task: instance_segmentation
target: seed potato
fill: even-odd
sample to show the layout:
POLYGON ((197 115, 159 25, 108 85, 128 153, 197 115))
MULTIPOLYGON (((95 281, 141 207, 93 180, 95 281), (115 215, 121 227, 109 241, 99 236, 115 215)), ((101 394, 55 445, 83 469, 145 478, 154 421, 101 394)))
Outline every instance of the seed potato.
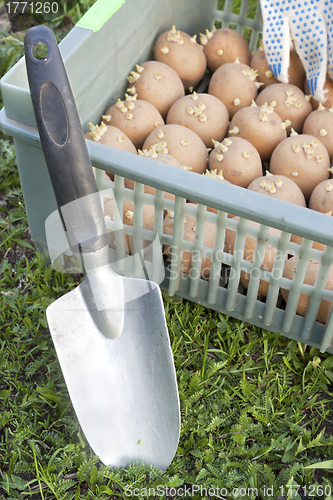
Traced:
MULTIPOLYGON (((333 106, 333 82, 328 76, 324 85, 325 98, 325 102, 322 103, 325 107, 330 108, 333 106)), ((318 108, 320 103, 312 97, 310 102, 311 102, 313 109, 317 109, 318 108)), ((310 91, 307 80, 305 80, 304 89, 305 94, 310 95, 310 91)))
POLYGON ((185 89, 196 86, 203 76, 206 69, 206 58, 201 46, 196 41, 196 36, 192 37, 183 31, 177 31, 174 25, 170 31, 162 33, 158 38, 154 47, 154 59, 170 66, 176 71, 183 83, 185 89))
MULTIPOLYGON (((262 46, 260 46, 254 53, 251 60, 250 66, 255 69, 258 73, 257 80, 263 83, 262 89, 270 85, 280 83, 278 79, 274 77, 274 76, 269 66, 266 55, 262 46)), ((304 86, 305 78, 305 71, 302 62, 297 54, 295 50, 290 50, 290 63, 288 71, 289 83, 298 87, 303 90, 304 86)))
POLYGON ((227 63, 234 62, 238 58, 240 62, 250 66, 251 59, 251 52, 247 43, 243 37, 239 33, 232 29, 228 28, 221 28, 212 32, 206 31, 206 35, 201 35, 201 42, 204 46, 204 49, 207 60, 207 66, 211 73, 213 73, 221 66, 227 63))
MULTIPOLYGON (((175 166, 181 168, 181 164, 174 158, 168 154, 164 153, 156 153, 152 151, 143 154, 149 159, 155 159, 156 161, 175 166)), ((151 195, 155 195, 155 188, 148 185, 144 185, 144 192, 151 195)), ((126 188, 134 189, 135 182, 130 179, 125 179, 124 183, 126 188)), ((164 192, 164 198, 167 199, 174 200, 176 196, 170 193, 164 192)))
POLYGON ((181 125, 175 124, 168 124, 160 127, 156 127, 149 135, 143 144, 143 148, 149 150, 151 146, 158 145, 155 149, 166 153, 177 159, 182 166, 189 167, 193 172, 202 173, 207 169, 208 154, 206 146, 197 134, 191 130, 181 125))
POLYGON ((260 106, 266 103, 275 103, 274 110, 282 119, 284 121, 288 120, 292 123, 287 128, 288 133, 293 128, 296 132, 301 133, 305 119, 311 113, 312 109, 311 103, 307 99, 302 90, 294 85, 281 83, 277 83, 269 86, 262 90, 256 99, 256 103, 260 106))
MULTIPOLYGON (((294 181, 287 177, 283 176, 269 174, 263 177, 256 179, 247 188, 276 199, 280 199, 306 208, 306 202, 303 194, 301 190, 294 181)), ((290 241, 298 244, 302 244, 303 238, 296 235, 291 235, 290 241)), ((313 248, 323 250, 323 245, 317 242, 313 242, 313 248)))
POLYGON ((209 169, 218 171, 222 170, 223 177, 231 183, 246 188, 255 178, 262 176, 262 164, 260 156, 255 147, 248 141, 240 137, 234 137, 231 139, 227 139, 220 143, 215 141, 215 146, 209 157, 209 169))
POLYGON ((332 215, 333 211, 333 180, 330 181, 324 180, 315 187, 311 195, 309 202, 309 208, 311 209, 325 214, 332 215))
POLYGON ((156 126, 164 125, 164 121, 161 115, 153 105, 147 101, 127 98, 129 99, 122 101, 118 100, 115 104, 108 109, 105 114, 107 116, 111 116, 112 125, 122 130, 132 142, 136 148, 141 148, 147 136, 153 131, 156 126))
MULTIPOLYGON (((140 77, 134 77, 135 81, 132 83, 127 91, 133 95, 137 94, 137 99, 147 101, 154 105, 164 119, 173 103, 178 99, 185 95, 184 87, 180 78, 176 71, 171 67, 163 62, 155 61, 148 61, 139 66, 138 64, 136 74, 140 77)), ((133 78, 129 77, 131 83, 133 78)))
MULTIPOLYGON (((308 263, 306 273, 304 279, 304 284, 314 285, 317 277, 320 265, 319 262, 309 260, 308 263)), ((283 277, 292 280, 297 271, 296 269, 298 262, 298 257, 294 256, 287 261, 284 266, 283 277)), ((319 322, 326 323, 332 304, 332 302, 321 300, 316 319, 319 322)), ((310 296, 301 293, 298 303, 296 312, 298 315, 305 316, 310 300, 310 296)), ((333 266, 331 266, 326 284, 325 289, 333 290, 333 266)), ((285 301, 288 302, 289 290, 281 288, 281 293, 285 301)))
POLYGON ((195 91, 193 94, 180 98, 171 106, 166 119, 166 124, 178 124, 189 128, 199 136, 207 147, 213 147, 212 139, 219 141, 225 137, 228 128, 229 116, 225 105, 217 98, 212 95, 202 93, 198 94, 195 91))
POLYGON ((220 99, 225 105, 229 113, 231 119, 238 110, 250 105, 253 99, 257 98, 258 90, 258 86, 256 78, 256 72, 249 66, 245 64, 237 62, 233 62, 231 63, 227 63, 219 67, 213 74, 210 81, 208 89, 208 93, 220 99))
POLYGON ((288 177, 296 183, 304 194, 306 201, 308 201, 312 192, 317 184, 329 178, 329 173, 330 161, 328 153, 324 145, 318 139, 311 135, 305 134, 290 136, 279 144, 273 152, 270 163, 270 173, 277 175, 283 175, 288 177))
POLYGON ((301 190, 295 182, 286 176, 280 175, 268 175, 259 177, 252 181, 248 188, 250 190, 257 192, 275 199, 279 199, 301 206, 306 207, 306 204, 304 196, 301 190))
POLYGON ((332 161, 333 158, 333 108, 325 108, 321 103, 318 109, 311 112, 306 119, 304 123, 303 130, 303 134, 308 134, 312 135, 320 140, 326 148, 332 161))
POLYGON ((273 111, 273 108, 266 106, 256 107, 258 106, 249 106, 238 111, 233 117, 230 124, 228 133, 231 139, 235 136, 245 139, 251 143, 257 150, 263 162, 269 160, 273 151, 279 143, 287 137, 286 127, 278 114, 273 111))
POLYGON ((93 126, 91 123, 90 132, 85 133, 85 138, 111 147, 136 154, 138 153, 135 147, 128 137, 121 130, 114 126, 105 126, 103 122, 100 126, 93 126))
MULTIPOLYGON (((126 135, 118 128, 111 125, 107 126, 102 122, 101 126, 93 126, 93 124, 90 124, 90 132, 85 133, 85 138, 114 148, 133 153, 133 154, 137 154, 137 151, 134 145, 126 135)), ((114 174, 111 172, 106 172, 106 173, 113 182, 114 179, 114 174)))

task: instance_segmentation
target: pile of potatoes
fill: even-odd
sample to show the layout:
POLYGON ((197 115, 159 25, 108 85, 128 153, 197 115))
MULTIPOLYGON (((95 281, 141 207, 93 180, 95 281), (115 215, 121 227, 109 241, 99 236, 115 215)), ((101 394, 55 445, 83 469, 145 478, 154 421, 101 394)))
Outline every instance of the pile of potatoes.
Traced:
MULTIPOLYGON (((90 124, 90 131, 84 136, 88 139, 184 169, 191 175, 196 174, 209 176, 220 182, 231 183, 256 192, 332 216, 333 212, 333 139, 333 83, 328 78, 325 85, 327 99, 323 104, 315 101, 309 93, 302 64, 294 49, 290 53, 289 84, 284 84, 275 79, 268 65, 264 50, 260 47, 252 54, 245 39, 237 32, 228 28, 208 30, 198 38, 172 27, 157 38, 154 48, 154 60, 138 64, 127 78, 128 84, 124 100, 119 99, 102 115, 100 125, 90 124), (203 76, 209 79, 207 91, 202 91, 203 76)), ((262 261, 262 269, 272 271, 277 249, 267 243, 262 261)), ((204 246, 214 248, 216 225, 205 222, 204 246)), ((195 217, 185 217, 184 239, 193 242, 195 237, 195 217)), ((154 206, 144 205, 143 223, 144 229, 153 229, 154 206)), ((245 242, 244 259, 253 263, 256 240, 248 236, 245 242)), ((286 259, 283 275, 291 280, 296 269, 297 257, 286 259)), ((233 254, 235 241, 235 232, 227 228, 224 251, 233 254)), ((313 284, 318 273, 319 263, 310 261, 305 282, 313 284)), ((123 220, 125 224, 133 225, 134 209, 130 202, 125 202, 123 220)), ((164 234, 173 234, 174 212, 165 211, 164 234)), ((181 270, 185 273, 191 273, 191 252, 183 251, 181 270)), ((206 277, 210 273, 211 260, 202 257, 201 275, 206 277)), ((330 308, 322 301, 325 312, 320 308, 317 319, 325 323, 330 308)), ((270 283, 260 280, 258 295, 266 297, 270 283)), ((297 313, 304 315, 309 297, 301 296, 297 313)), ((114 200, 109 200, 105 206, 105 215, 114 218, 114 200)), ((247 288, 250 276, 242 271, 241 282, 247 288)), ((333 290, 333 265, 326 287, 333 290)), ((135 182, 125 179, 125 186, 133 190, 135 182)), ((144 186, 145 193, 154 194, 154 188, 144 186)), ((303 239, 292 235, 292 242, 301 243, 303 239)), ((314 242, 314 247, 323 251, 323 244, 314 242)), ((281 231, 271 228, 272 235, 279 236, 281 231)), ((288 291, 281 290, 284 299, 288 300, 288 291)), ((174 199, 173 194, 165 193, 165 198, 174 199)), ((170 258, 171 248, 166 246, 165 250, 170 258)), ((249 225, 259 227, 256 223, 249 221, 249 225)), ((151 162, 153 170, 157 162, 151 162)), ((131 251, 129 241, 126 250, 131 251)))

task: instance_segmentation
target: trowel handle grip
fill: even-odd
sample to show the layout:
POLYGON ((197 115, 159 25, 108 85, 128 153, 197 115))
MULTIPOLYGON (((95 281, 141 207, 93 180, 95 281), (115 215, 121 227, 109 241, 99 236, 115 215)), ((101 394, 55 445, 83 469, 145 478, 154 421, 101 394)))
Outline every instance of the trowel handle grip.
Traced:
POLYGON ((52 30, 43 24, 27 30, 24 41, 27 71, 32 101, 41 142, 45 158, 58 206, 67 231, 72 248, 79 245, 82 252, 90 252, 106 246, 109 240, 97 187, 76 106, 62 58, 52 30))

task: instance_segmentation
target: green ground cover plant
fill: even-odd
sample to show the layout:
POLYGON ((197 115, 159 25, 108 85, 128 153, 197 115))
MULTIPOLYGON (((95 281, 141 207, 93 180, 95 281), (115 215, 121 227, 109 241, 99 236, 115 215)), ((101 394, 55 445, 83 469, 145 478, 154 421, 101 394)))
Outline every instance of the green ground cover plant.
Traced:
MULTIPOLYGON (((0 174, 0 499, 49 499, 74 500, 83 499, 170 498, 208 498, 219 497, 251 500, 304 499, 333 499, 333 356, 264 330, 179 298, 162 293, 175 363, 180 396, 182 425, 179 446, 173 461, 167 471, 136 464, 121 470, 108 468, 93 454, 78 425, 48 329, 44 310, 50 303, 78 285, 82 276, 78 274, 64 274, 53 270, 35 250, 30 237, 17 170, 14 146, 10 138, 1 135, 0 174)), ((23 53, 23 33, 12 35, 2 31, 0 43, 2 77, 23 53)), ((59 41, 71 28, 58 21, 51 25, 59 41)), ((69 13, 74 21, 90 6, 86 0, 69 13)))

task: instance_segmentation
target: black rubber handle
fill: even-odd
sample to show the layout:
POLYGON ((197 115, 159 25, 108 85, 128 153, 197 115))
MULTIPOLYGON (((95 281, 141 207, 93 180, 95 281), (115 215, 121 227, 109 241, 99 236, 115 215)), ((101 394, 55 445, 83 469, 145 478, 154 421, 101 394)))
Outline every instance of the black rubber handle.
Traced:
POLYGON ((24 41, 27 71, 32 101, 44 154, 58 206, 68 234, 72 248, 76 250, 78 245, 82 253, 94 251, 107 245, 109 241, 97 188, 79 117, 64 65, 52 30, 43 24, 27 30, 24 41), (38 56, 38 48, 42 45, 47 51, 47 55, 38 56))

